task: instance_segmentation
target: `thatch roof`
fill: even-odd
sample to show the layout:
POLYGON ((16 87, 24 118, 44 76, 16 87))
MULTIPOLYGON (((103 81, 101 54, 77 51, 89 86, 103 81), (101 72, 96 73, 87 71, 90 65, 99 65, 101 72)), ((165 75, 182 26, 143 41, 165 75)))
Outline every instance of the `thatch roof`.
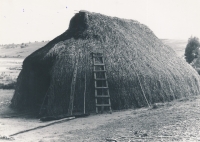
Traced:
POLYGON ((176 56, 175 52, 169 47, 163 44, 148 27, 133 20, 127 20, 84 11, 80 11, 71 19, 69 29, 56 38, 49 42, 49 43, 26 58, 23 63, 23 68, 17 80, 17 84, 14 96, 12 100, 12 106, 16 108, 35 108, 39 111, 42 103, 46 106, 48 115, 52 115, 66 114, 68 110, 70 89, 74 67, 75 57, 78 57, 78 50, 80 50, 74 105, 74 111, 83 111, 84 74, 86 73, 87 78, 86 97, 86 111, 93 111, 95 107, 94 94, 94 86, 92 62, 92 58, 91 53, 94 48, 99 48, 103 49, 104 53, 109 86, 112 106, 113 109, 122 109, 126 108, 148 106, 144 96, 145 95, 149 104, 159 102, 170 101, 184 96, 199 95, 199 90, 200 80, 198 75, 194 69, 184 61, 176 56), (142 89, 145 90, 143 95, 142 89))

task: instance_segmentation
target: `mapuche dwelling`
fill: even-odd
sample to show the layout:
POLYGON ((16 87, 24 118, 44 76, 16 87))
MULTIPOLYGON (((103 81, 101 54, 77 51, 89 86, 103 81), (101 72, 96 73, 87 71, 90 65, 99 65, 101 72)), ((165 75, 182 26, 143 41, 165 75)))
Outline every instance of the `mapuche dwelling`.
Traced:
POLYGON ((74 85, 74 95, 73 108, 74 112, 83 112, 84 104, 84 92, 85 94, 85 107, 87 113, 95 110, 95 94, 92 52, 100 49, 103 53, 106 69, 107 80, 109 85, 109 90, 112 109, 117 109, 136 108, 149 105, 158 102, 170 101, 179 98, 192 95, 198 95, 200 92, 200 80, 196 71, 188 64, 183 60, 176 56, 175 52, 171 48, 164 44, 154 34, 148 27, 133 20, 129 20, 106 16, 101 14, 84 11, 80 11, 71 19, 69 27, 65 32, 51 41, 46 45, 33 53, 24 60, 22 69, 17 79, 17 83, 11 105, 13 108, 24 109, 34 109, 39 113, 41 109, 45 108, 45 115, 58 115, 67 114, 69 106, 74 72, 76 67, 76 81, 74 85))

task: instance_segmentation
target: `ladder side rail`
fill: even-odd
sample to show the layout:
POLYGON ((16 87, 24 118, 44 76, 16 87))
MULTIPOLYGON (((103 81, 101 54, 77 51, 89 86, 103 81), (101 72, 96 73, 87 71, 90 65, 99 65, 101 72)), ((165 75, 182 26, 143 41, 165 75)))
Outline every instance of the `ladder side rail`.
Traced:
POLYGON ((77 70, 78 64, 79 55, 78 54, 78 58, 76 58, 74 70, 72 79, 71 88, 70 98, 68 111, 68 115, 72 115, 73 111, 74 98, 75 88, 77 74, 77 70))
MULTIPOLYGON (((108 83, 107 76, 106 72, 105 71, 106 84, 107 88, 108 86, 107 93, 108 97, 109 95, 108 102, 110 106, 109 105, 110 113, 112 113, 111 105, 110 96, 108 83)), ((105 65, 105 61, 103 57, 103 62, 105 65)), ((105 69, 105 66, 104 67, 105 69)))

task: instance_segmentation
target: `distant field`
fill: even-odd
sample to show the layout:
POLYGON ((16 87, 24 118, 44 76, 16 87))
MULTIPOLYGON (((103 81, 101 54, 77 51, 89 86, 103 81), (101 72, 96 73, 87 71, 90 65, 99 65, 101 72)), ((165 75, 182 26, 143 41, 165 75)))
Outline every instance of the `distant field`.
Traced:
POLYGON ((48 43, 48 41, 44 41, 46 42, 42 42, 26 43, 22 44, 24 45, 20 44, 14 44, 6 45, 2 46, 1 44, 0 48, 0 58, 23 58, 23 59, 29 55, 36 50, 42 47, 48 43))
MULTIPOLYGON (((23 47, 22 45, 23 44, 12 44, 8 45, 0 46, 0 83, 7 84, 12 82, 15 81, 18 76, 20 71, 21 71, 22 63, 25 58, 36 50, 42 47, 48 43, 47 41, 43 42, 25 43, 23 45, 27 45, 23 47)), ((170 46, 176 52, 179 57, 184 57, 184 53, 186 45, 187 45, 187 40, 183 40, 167 39, 162 39, 162 40, 165 44, 170 46)))
POLYGON ((22 63, 25 58, 32 53, 38 49, 42 47, 48 43, 47 41, 45 42, 37 42, 31 43, 17 44, 12 44, 8 45, 0 46, 0 84, 8 84, 16 80, 22 67, 22 63), (22 45, 27 45, 25 46, 22 45))
POLYGON ((162 39, 163 43, 164 43, 172 48, 176 53, 179 57, 184 57, 185 49, 188 41, 187 40, 183 40, 169 39, 162 39))
POLYGON ((8 84, 14 82, 12 81, 16 81, 16 79, 19 74, 19 73, 21 70, 22 63, 24 59, 20 58, 0 58, 0 83, 4 84, 8 84))

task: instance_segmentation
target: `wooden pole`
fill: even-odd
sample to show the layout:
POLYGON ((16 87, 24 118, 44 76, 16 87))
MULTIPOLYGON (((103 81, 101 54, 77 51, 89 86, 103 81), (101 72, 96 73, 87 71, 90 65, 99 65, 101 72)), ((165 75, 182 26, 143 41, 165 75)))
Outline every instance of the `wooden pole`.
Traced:
POLYGON ((85 100, 86 88, 86 82, 87 84, 86 79, 86 71, 85 74, 85 82, 84 95, 84 115, 85 113, 85 100))
POLYGON ((141 83, 140 79, 135 69, 135 66, 133 66, 133 68, 135 72, 139 82, 140 87, 142 91, 143 97, 144 95, 145 100, 148 105, 149 108, 150 106, 150 105, 148 101, 144 92, 144 90, 141 83))
POLYGON ((68 115, 72 115, 73 113, 73 109, 74 105, 73 107, 74 101, 74 96, 75 88, 77 73, 78 63, 80 50, 78 52, 78 59, 76 56, 75 59, 75 63, 73 75, 72 79, 71 88, 70 98, 68 111, 68 115))
POLYGON ((86 113, 86 109, 85 106, 86 108, 85 100, 86 96, 86 92, 87 86, 86 87, 87 83, 87 75, 86 77, 87 70, 88 60, 87 56, 88 56, 85 50, 84 49, 85 53, 84 51, 85 55, 85 73, 84 82, 85 80, 84 85, 84 115, 86 113))

